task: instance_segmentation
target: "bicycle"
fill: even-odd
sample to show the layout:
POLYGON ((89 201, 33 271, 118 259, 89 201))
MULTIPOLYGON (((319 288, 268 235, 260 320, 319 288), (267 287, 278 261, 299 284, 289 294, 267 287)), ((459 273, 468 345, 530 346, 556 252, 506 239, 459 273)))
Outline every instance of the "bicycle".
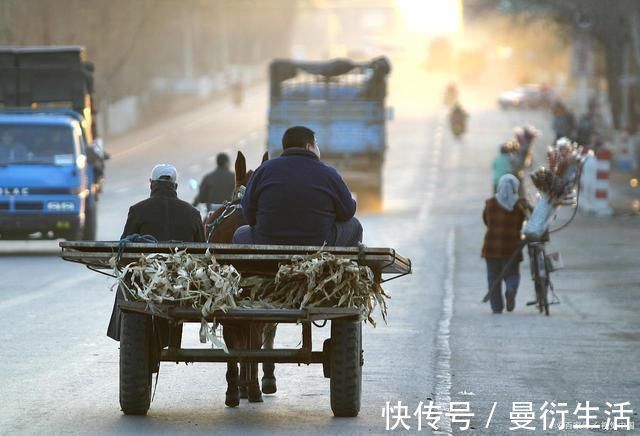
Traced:
POLYGON ((560 300, 555 293, 553 285, 550 278, 550 274, 554 269, 550 257, 546 255, 545 245, 550 240, 547 232, 542 238, 535 240, 526 240, 530 262, 530 267, 532 279, 534 284, 536 300, 525 303, 528 307, 535 304, 541 314, 544 310, 545 316, 549 316, 549 306, 553 304, 559 304, 560 300), (549 300, 549 292, 550 290, 553 298, 551 302, 549 300))
POLYGON ((549 239, 549 234, 548 232, 538 239, 524 239, 518 248, 511 257, 497 278, 493 283, 482 301, 484 304, 489 300, 491 292, 495 292, 509 267, 515 261, 517 253, 526 245, 528 250, 532 280, 534 284, 536 300, 525 303, 528 307, 535 304, 541 314, 544 310, 545 316, 549 316, 549 306, 555 304, 559 304, 560 300, 554 290, 554 287, 549 274, 557 269, 551 259, 551 256, 546 253, 545 246, 549 239), (553 298, 549 301, 549 290, 553 298))

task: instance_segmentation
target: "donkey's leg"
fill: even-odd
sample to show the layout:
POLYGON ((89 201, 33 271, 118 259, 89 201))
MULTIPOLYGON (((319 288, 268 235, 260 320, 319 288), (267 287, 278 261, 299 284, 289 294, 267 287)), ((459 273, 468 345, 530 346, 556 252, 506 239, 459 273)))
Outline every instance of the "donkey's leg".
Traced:
MULTIPOLYGON (((248 364, 249 375, 248 396, 249 402, 262 402, 263 400, 259 382, 258 381, 258 362, 252 362, 248 364)), ((264 323, 252 323, 249 328, 249 349, 254 350, 260 350, 262 347, 262 338, 264 326, 264 323)))
MULTIPOLYGON (((262 392, 266 394, 272 394, 277 391, 276 380, 274 373, 275 365, 273 362, 266 362, 261 366, 263 367, 262 388, 262 392)), ((276 323, 266 323, 265 326, 263 336, 263 348, 269 350, 273 350, 275 336, 277 325, 276 323)))
POLYGON ((240 365, 239 389, 239 394, 241 399, 248 399, 248 392, 249 374, 250 372, 248 367, 248 363, 244 362, 241 362, 240 365))
MULTIPOLYGON (((240 365, 239 392, 241 399, 248 399, 248 389, 250 378, 250 370, 247 362, 241 362, 240 365)), ((243 322, 236 325, 237 331, 236 339, 238 348, 244 350, 249 350, 249 333, 250 335, 249 325, 243 322)))
MULTIPOLYGON (((238 362, 234 360, 227 363, 227 370, 226 374, 227 388, 225 399, 225 404, 229 407, 235 407, 239 405, 238 376, 238 362)), ((236 331, 229 325, 223 325, 223 337, 228 348, 232 350, 236 348, 236 331)))

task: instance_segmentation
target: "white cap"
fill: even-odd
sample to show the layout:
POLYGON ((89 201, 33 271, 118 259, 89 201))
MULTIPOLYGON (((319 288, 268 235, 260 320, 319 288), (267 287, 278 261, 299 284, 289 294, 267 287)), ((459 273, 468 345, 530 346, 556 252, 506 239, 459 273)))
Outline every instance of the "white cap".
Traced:
POLYGON ((176 168, 172 165, 168 164, 157 164, 152 170, 150 178, 150 181, 167 180, 172 181, 170 182, 176 183, 177 179, 177 172, 176 168))

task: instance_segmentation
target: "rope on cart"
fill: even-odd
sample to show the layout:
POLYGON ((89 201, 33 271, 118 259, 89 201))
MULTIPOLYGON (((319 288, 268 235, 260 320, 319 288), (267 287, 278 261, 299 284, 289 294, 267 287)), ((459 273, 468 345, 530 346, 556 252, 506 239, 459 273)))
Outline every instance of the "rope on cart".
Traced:
POLYGON ((118 246, 118 250, 116 260, 119 263, 121 259, 122 255, 127 244, 132 243, 158 243, 158 240, 154 236, 150 235, 142 235, 135 233, 122 238, 119 242, 118 246))

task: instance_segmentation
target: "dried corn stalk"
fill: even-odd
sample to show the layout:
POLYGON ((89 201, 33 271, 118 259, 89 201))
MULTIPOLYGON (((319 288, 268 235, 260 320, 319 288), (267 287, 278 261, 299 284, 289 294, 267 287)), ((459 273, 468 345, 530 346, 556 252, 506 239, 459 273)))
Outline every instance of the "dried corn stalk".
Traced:
POLYGON ((225 310, 231 307, 294 308, 299 309, 311 307, 354 307, 360 309, 362 317, 375 326, 372 313, 377 306, 385 323, 387 312, 386 301, 389 297, 375 280, 371 268, 324 251, 306 256, 293 256, 290 264, 282 264, 275 276, 261 276, 253 275, 242 278, 237 270, 231 265, 220 265, 208 250, 203 257, 195 257, 181 250, 170 254, 156 253, 145 255, 121 268, 117 268, 117 260, 115 256, 110 261, 119 280, 133 300, 147 302, 153 311, 154 304, 171 303, 192 307, 201 311, 203 318, 217 310, 225 310))
POLYGON ((360 309, 362 317, 375 326, 372 314, 377 305, 385 323, 387 312, 386 301, 389 297, 375 280, 371 269, 366 266, 360 266, 355 262, 323 251, 307 256, 293 256, 290 264, 281 265, 275 277, 249 277, 242 280, 242 286, 252 302, 257 302, 264 307, 294 308, 299 309, 313 307, 352 307, 360 309))
POLYGON ((173 253, 154 253, 141 256, 136 262, 132 262, 120 269, 116 267, 116 257, 110 260, 120 282, 129 293, 129 297, 136 301, 146 301, 153 310, 153 304, 176 303, 182 306, 189 306, 200 310, 204 318, 216 310, 225 310, 230 307, 236 307, 236 301, 240 293, 240 274, 232 265, 220 265, 208 250, 203 257, 195 257, 185 251, 177 251, 173 253))

